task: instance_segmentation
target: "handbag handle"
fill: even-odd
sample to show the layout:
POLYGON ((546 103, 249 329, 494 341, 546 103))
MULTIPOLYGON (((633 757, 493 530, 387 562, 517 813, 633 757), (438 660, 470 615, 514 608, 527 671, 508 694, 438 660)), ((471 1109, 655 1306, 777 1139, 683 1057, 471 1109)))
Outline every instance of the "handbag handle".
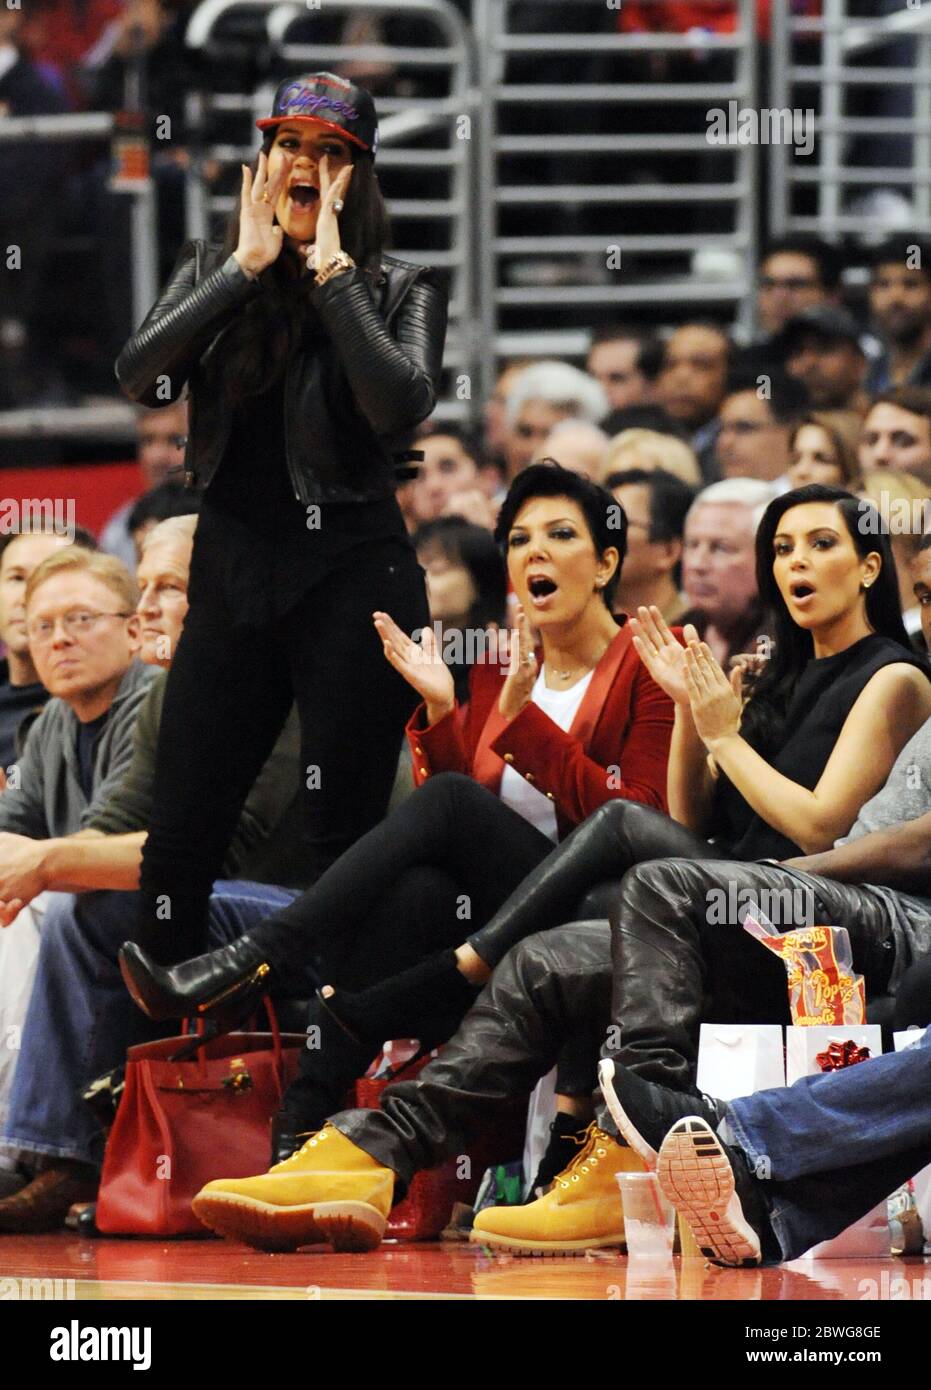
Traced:
MULTIPOLYGON (((191 1038, 189 1042, 173 1055, 172 1061, 188 1060, 194 1053, 198 1054, 202 1077, 206 1078, 206 1057, 204 1044, 216 1037, 231 1033, 233 1029, 207 1034, 204 1017, 198 1017, 195 1023, 196 1031, 195 1035, 190 1035, 190 1019, 185 1019, 182 1024, 182 1035, 191 1038)), ((280 1088, 284 1089, 284 1063, 280 1027, 276 1011, 270 998, 266 995, 262 1001, 272 1038, 272 1043, 275 1066, 280 1088)), ((255 1015, 248 1021, 255 1032, 255 1015)))

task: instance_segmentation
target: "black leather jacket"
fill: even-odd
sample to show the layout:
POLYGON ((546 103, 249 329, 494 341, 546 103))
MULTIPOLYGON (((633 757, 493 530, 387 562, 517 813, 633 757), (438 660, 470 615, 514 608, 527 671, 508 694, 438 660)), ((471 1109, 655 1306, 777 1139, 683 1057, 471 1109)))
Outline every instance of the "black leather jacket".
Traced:
MULTIPOLYGON (((313 289, 310 299, 327 333, 323 346, 311 352, 299 349, 289 358, 285 383, 286 467, 296 496, 302 503, 367 501, 391 495, 396 487, 394 464, 404 460, 414 426, 427 417, 435 404, 446 330, 447 288, 445 273, 384 256, 380 276, 373 278, 354 268, 313 289)), ((115 369, 121 387, 131 399, 154 408, 177 400, 188 384, 191 410, 184 470, 188 484, 206 488, 216 472, 228 442, 232 414, 217 388, 218 346, 240 308, 263 292, 262 277, 251 281, 232 256, 220 265, 220 247, 193 240, 184 245, 168 282, 149 314, 118 356, 115 369)))

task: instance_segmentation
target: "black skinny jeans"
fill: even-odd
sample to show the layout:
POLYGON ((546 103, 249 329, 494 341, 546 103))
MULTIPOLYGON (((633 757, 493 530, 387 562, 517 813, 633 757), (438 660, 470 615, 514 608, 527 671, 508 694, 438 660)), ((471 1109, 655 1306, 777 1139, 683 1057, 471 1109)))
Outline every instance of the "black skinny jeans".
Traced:
POLYGON ((241 625, 220 576, 200 567, 191 590, 191 605, 168 677, 159 735, 151 820, 141 866, 139 940, 163 964, 186 959, 205 950, 208 898, 221 868, 248 793, 277 740, 293 701, 297 701, 302 733, 302 774, 307 788, 308 878, 321 874, 384 816, 395 774, 404 724, 417 703, 416 693, 387 662, 371 617, 374 609, 387 610, 406 632, 429 622, 422 570, 408 544, 390 537, 358 546, 280 617, 262 627, 241 625))
POLYGON ((550 840, 473 779, 458 773, 441 773, 430 778, 385 819, 349 848, 309 889, 250 933, 281 980, 293 969, 311 963, 332 982, 341 984, 344 970, 358 981, 365 957, 372 958, 372 979, 382 979, 436 949, 463 943, 474 924, 484 925, 553 848, 550 840), (419 903, 420 912, 395 918, 393 936, 386 931, 385 901, 396 896, 399 882, 430 869, 435 902, 419 903), (440 872, 456 895, 441 890, 440 872))

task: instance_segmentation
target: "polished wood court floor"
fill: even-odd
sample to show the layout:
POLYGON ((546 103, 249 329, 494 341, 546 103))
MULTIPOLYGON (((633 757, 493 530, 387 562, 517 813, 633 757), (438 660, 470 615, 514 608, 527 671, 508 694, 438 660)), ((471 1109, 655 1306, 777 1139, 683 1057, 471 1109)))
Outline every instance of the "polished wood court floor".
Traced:
MULTIPOLYGON (((63 1281, 45 1289, 44 1296, 95 1300, 186 1299, 231 1300, 575 1299, 584 1300, 909 1300, 931 1298, 931 1260, 859 1259, 826 1261, 800 1260, 785 1266, 755 1270, 722 1270, 698 1258, 676 1258, 670 1263, 641 1265, 613 1252, 593 1252, 582 1258, 525 1259, 490 1254, 464 1243, 386 1244, 367 1255, 339 1255, 310 1251, 273 1255, 215 1240, 89 1240, 66 1234, 28 1237, 0 1236, 0 1291, 16 1298, 16 1281, 63 1281)), ((23 1283, 21 1297, 42 1296, 38 1285, 23 1283)))

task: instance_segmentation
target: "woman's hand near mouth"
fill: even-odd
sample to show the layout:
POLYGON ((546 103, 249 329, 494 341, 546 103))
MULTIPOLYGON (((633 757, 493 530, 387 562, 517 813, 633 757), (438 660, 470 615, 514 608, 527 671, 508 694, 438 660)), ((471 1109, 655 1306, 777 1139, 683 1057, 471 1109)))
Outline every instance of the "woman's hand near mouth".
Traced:
POLYGON ((338 218, 334 205, 336 201, 345 199, 353 169, 351 164, 344 167, 336 179, 331 181, 329 173, 328 156, 324 155, 319 162, 320 200, 315 233, 315 241, 301 246, 301 253, 305 256, 308 269, 319 270, 336 254, 342 250, 341 245, 338 218))
POLYGON ((511 630, 509 649, 510 660, 508 673, 499 698, 499 712, 510 721, 531 701, 533 689, 538 673, 538 663, 535 653, 531 628, 523 608, 518 606, 516 610, 516 627, 511 630))
POLYGON ((284 230, 275 221, 275 208, 282 186, 290 171, 292 161, 290 155, 272 178, 268 178, 268 160, 263 151, 259 156, 258 168, 254 178, 248 166, 243 164, 239 228, 239 242, 233 256, 247 275, 254 276, 259 274, 277 259, 283 244, 284 230))

